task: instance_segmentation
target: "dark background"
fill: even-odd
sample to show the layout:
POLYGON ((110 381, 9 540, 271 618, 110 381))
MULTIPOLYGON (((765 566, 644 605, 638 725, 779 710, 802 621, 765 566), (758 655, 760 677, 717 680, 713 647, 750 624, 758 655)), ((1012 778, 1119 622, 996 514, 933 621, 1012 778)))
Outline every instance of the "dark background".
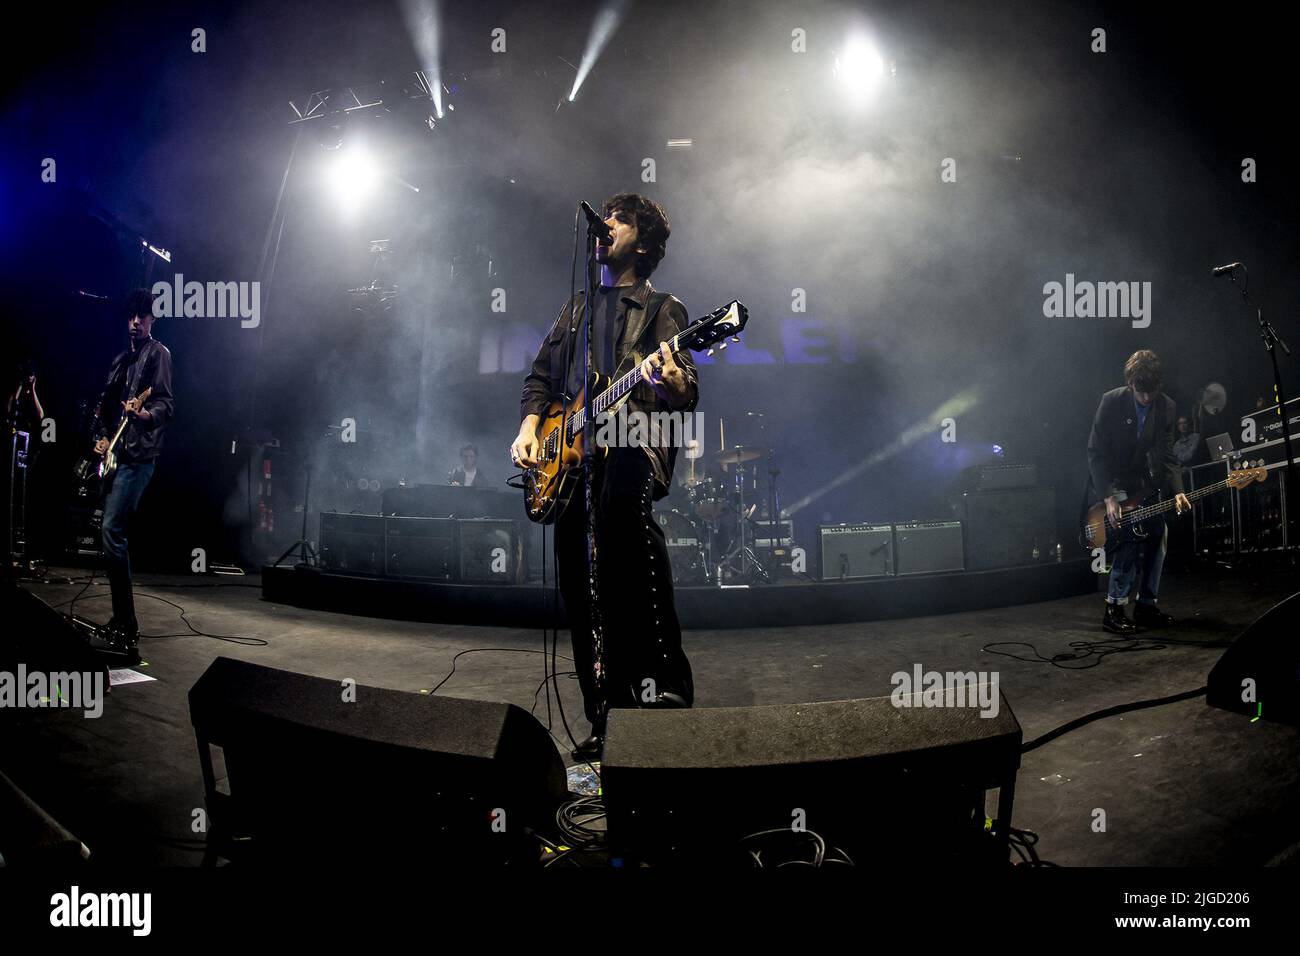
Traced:
POLYGON ((1297 198, 1290 176, 1290 42, 1282 12, 1248 4, 1204 14, 1173 3, 670 3, 631 4, 574 103, 564 103, 600 3, 441 4, 440 75, 453 109, 428 129, 428 104, 389 93, 386 110, 290 125, 311 91, 382 81, 395 91, 424 63, 400 4, 318 2, 59 8, 7 33, 0 125, 0 252, 6 376, 21 355, 38 362, 40 396, 59 433, 34 466, 37 548, 55 555, 78 455, 77 402, 96 396, 110 359, 126 342, 118 304, 132 286, 182 273, 200 281, 264 281, 260 328, 221 318, 160 319, 155 333, 173 352, 177 412, 132 551, 144 567, 187 568, 194 546, 214 560, 260 562, 294 539, 304 464, 318 476, 312 509, 377 507, 355 482, 444 481, 462 441, 478 441, 483 469, 505 478, 524 362, 569 291, 574 205, 622 190, 644 191, 666 205, 674 231, 655 281, 699 316, 735 295, 752 310, 744 343, 700 370, 710 452, 724 418, 728 444, 760 440, 746 411, 764 412, 782 471, 782 504, 806 500, 795 518, 802 539, 821 521, 942 517, 963 467, 989 458, 994 442, 1056 486, 1063 530, 1083 491, 1087 430, 1100 393, 1121 383, 1123 359, 1140 347, 1164 357, 1167 390, 1185 412, 1209 380, 1227 387, 1223 432, 1272 389, 1268 363, 1240 297, 1210 267, 1245 260, 1256 300, 1293 345, 1297 198), (1154 321, 1143 330, 1122 319, 1047 319, 1042 312, 1044 282, 1151 281, 1154 321), (345 148, 363 139, 391 179, 349 216, 325 177, 340 134, 345 148), (831 72, 837 49, 858 31, 871 38, 894 71, 867 95, 850 96, 831 72), (263 456, 233 439, 280 441, 273 458, 277 530, 257 536, 248 478, 263 456), (965 400, 953 446, 932 430, 892 454, 880 452, 955 398, 965 400), (347 294, 377 277, 400 291, 386 312, 347 294), (829 344, 791 355, 791 320, 809 320, 829 344), (344 449, 329 428, 351 416, 362 441, 344 449), (170 266, 139 250, 141 237, 173 252, 170 266), (957 159, 957 183, 939 182, 944 157, 957 159), (392 251, 377 267, 368 241, 384 238, 392 251), (1258 161, 1258 183, 1241 182, 1242 158, 1258 161), (492 28, 507 30, 507 53, 490 52, 492 28), (57 159, 57 183, 40 182, 43 158, 57 159), (793 288, 806 290, 807 314, 790 313, 793 288), (807 53, 790 52, 793 28, 807 30, 807 53), (643 157, 657 160, 657 182, 640 182, 643 157), (193 28, 206 29, 207 53, 190 52, 193 28), (1093 28, 1106 29, 1107 53, 1090 52, 1093 28), (491 311, 492 289, 506 289, 507 312, 491 311), (690 150, 666 150, 668 138, 691 138, 690 150))

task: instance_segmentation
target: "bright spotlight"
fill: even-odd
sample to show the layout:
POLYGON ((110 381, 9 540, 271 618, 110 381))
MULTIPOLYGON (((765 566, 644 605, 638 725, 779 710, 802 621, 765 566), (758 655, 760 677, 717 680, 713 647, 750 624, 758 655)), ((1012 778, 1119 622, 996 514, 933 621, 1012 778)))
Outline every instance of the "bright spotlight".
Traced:
POLYGON ((834 63, 834 72, 838 79, 850 90, 859 93, 868 91, 875 87, 886 74, 886 64, 884 59, 870 42, 863 38, 857 37, 849 40, 836 57, 834 63))
POLYGON ((328 177, 330 186, 345 208, 353 208, 368 199, 375 189, 380 178, 377 166, 364 148, 354 146, 344 148, 330 158, 328 177))

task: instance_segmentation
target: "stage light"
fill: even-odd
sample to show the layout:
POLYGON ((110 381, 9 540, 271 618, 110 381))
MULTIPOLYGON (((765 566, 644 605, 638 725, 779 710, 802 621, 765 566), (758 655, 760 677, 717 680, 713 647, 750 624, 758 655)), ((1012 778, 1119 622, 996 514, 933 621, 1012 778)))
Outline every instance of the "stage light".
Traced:
POLYGON ((329 159, 327 175, 330 186, 345 209, 352 209, 370 197, 374 191, 380 178, 379 169, 366 149, 359 145, 351 145, 341 149, 329 159))
POLYGON ((859 36, 849 39, 834 59, 833 73, 850 93, 861 94, 868 93, 878 85, 886 74, 886 64, 884 59, 872 44, 864 37, 859 36))
POLYGON ((437 119, 443 118, 443 88, 440 78, 440 51, 441 29, 439 5, 437 0, 402 0, 401 6, 406 25, 411 37, 412 44, 420 60, 422 77, 427 84, 434 105, 433 114, 437 119))
POLYGON ((629 0, 608 0, 597 14, 593 22, 587 45, 568 97, 568 102, 574 102, 578 92, 596 61, 621 22, 629 5, 629 0))

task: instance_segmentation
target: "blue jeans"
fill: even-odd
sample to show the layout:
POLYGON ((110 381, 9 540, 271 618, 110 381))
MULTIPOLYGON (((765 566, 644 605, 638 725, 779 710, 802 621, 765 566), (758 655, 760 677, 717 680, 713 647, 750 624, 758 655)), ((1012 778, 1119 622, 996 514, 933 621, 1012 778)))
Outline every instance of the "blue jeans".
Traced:
POLYGON ((1139 603, 1155 605, 1157 599, 1162 569, 1165 557, 1167 533, 1163 518, 1151 523, 1152 527, 1149 536, 1142 540, 1126 540, 1113 550, 1107 598, 1107 602, 1121 605, 1127 602, 1140 566, 1142 571, 1142 581, 1138 596, 1139 603))
POLYGON ((137 628, 134 610, 129 553, 128 532, 142 495, 154 474, 155 462, 149 461, 140 463, 120 463, 111 480, 111 485, 104 503, 102 521, 102 541, 112 596, 113 618, 131 632, 137 628))

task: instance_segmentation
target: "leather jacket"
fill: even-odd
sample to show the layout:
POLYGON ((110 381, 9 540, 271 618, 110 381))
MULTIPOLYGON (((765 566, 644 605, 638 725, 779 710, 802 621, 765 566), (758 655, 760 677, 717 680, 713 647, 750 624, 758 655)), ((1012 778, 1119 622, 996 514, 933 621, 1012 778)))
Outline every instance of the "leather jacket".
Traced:
POLYGON ((141 348, 140 356, 132 363, 132 352, 129 348, 114 359, 97 407, 93 438, 110 437, 116 430, 122 414, 122 402, 128 390, 133 397, 152 387, 152 393, 142 409, 149 413, 149 421, 143 421, 133 416, 128 423, 116 451, 119 460, 125 462, 145 462, 154 460, 160 454, 167 426, 174 410, 171 380, 171 355, 166 346, 151 337, 141 348))
MULTIPOLYGON (((543 415, 548 404, 564 393, 566 344, 573 362, 581 362, 581 356, 572 356, 581 340, 577 333, 585 314, 585 294, 581 292, 565 304, 541 345, 524 383, 521 402, 521 420, 531 414, 543 415)), ((666 295, 651 324, 647 313, 655 308, 651 295, 654 291, 648 279, 640 279, 622 297, 626 306, 626 326, 615 353, 616 378, 637 366, 649 354, 689 324, 688 314, 683 304, 671 294, 666 295)), ((686 376, 689 399, 685 407, 674 409, 643 380, 630 391, 626 405, 629 412, 651 413, 669 411, 691 413, 698 403, 698 375, 689 350, 683 350, 674 357, 686 376)), ((655 468, 655 501, 668 494, 678 448, 671 441, 674 436, 652 430, 651 441, 646 447, 655 468)))

